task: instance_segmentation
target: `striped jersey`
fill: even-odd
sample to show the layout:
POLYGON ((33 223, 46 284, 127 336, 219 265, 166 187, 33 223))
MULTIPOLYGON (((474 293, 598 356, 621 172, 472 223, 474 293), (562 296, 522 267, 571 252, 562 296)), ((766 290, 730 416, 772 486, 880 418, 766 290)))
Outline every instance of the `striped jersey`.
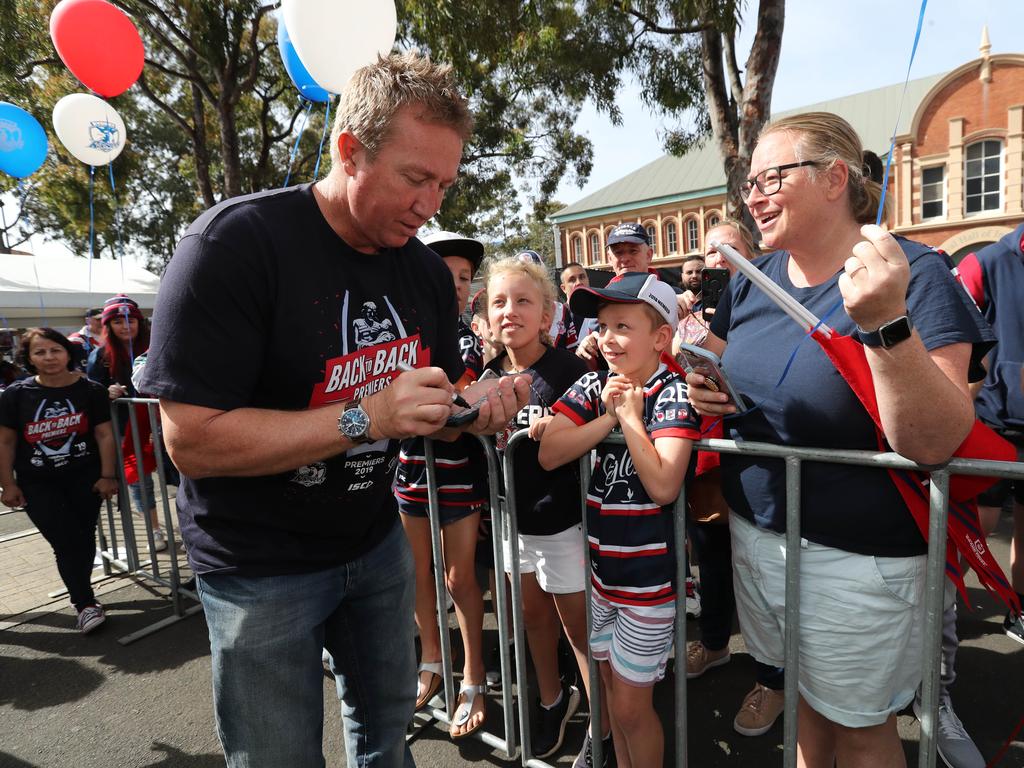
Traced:
MULTIPOLYGON (((459 508, 482 506, 489 498, 485 460, 478 439, 472 435, 463 435, 454 442, 434 441, 434 449, 439 503, 442 507, 459 508)), ((404 511, 425 512, 428 506, 428 491, 423 438, 413 438, 402 442, 394 489, 400 509, 404 511)), ((481 343, 461 317, 457 320, 460 352, 466 368, 466 378, 476 380, 482 372, 483 362, 481 343)))
MULTIPOLYGON (((634 467, 626 444, 601 443, 597 448, 597 460, 587 494, 587 525, 593 587, 606 599, 616 604, 635 605, 656 605, 675 600, 675 553, 673 547, 673 505, 660 506, 650 499, 634 467)), ((684 379, 662 364, 644 387, 644 422, 651 439, 671 437, 699 440, 699 416, 689 407, 684 379)), ((563 414, 580 426, 605 413, 601 395, 608 371, 586 373, 554 406, 554 412, 563 414)))

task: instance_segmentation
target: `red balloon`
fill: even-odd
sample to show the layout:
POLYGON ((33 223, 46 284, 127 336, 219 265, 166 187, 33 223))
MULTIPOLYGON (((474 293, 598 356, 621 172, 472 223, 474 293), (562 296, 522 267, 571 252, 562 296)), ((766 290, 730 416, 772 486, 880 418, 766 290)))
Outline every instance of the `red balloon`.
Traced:
POLYGON ((61 0, 53 10, 50 20, 50 34, 59 56, 71 72, 87 87, 100 96, 108 98, 118 95, 135 83, 141 73, 144 62, 144 48, 136 27, 125 13, 105 0, 61 0))

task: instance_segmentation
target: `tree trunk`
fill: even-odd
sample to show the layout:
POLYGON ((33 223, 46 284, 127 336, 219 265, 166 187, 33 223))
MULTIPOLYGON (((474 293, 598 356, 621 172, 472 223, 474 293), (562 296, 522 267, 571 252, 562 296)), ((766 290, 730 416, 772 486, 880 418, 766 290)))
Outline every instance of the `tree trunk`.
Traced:
POLYGON ((216 199, 210 174, 210 160, 206 134, 206 127, 203 96, 200 90, 196 84, 191 84, 194 128, 193 141, 193 153, 196 169, 196 178, 200 193, 203 199, 205 208, 209 208, 216 204, 216 199))
POLYGON ((242 195, 242 177, 239 148, 237 125, 234 107, 226 97, 222 96, 218 103, 217 107, 220 119, 220 129, 223 171, 223 200, 242 195))
POLYGON ((741 93, 735 93, 735 85, 742 82, 732 54, 732 38, 728 39, 730 56, 725 55, 721 33, 711 29, 702 32, 702 62, 709 114, 715 140, 722 158, 727 182, 726 213, 733 218, 742 218, 747 214, 740 192, 740 187, 749 174, 751 155, 761 129, 769 118, 773 84, 779 61, 783 28, 785 0, 759 0, 757 28, 745 72, 746 78, 741 93), (733 83, 733 93, 729 93, 728 83, 733 83))

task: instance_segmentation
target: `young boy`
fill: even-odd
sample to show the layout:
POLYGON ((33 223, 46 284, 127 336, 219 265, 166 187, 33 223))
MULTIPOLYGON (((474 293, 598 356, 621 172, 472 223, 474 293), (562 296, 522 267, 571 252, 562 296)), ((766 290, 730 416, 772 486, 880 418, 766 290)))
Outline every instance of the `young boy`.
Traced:
POLYGON ((598 457, 588 492, 587 519, 592 578, 591 654, 598 660, 620 768, 645 768, 663 765, 663 732, 652 702, 652 686, 662 678, 673 641, 676 590, 673 539, 673 507, 687 470, 693 441, 699 439, 699 420, 687 402, 684 379, 660 361, 670 344, 679 317, 673 289, 650 274, 626 273, 609 283, 606 289, 578 288, 569 300, 573 312, 598 318, 599 347, 611 371, 586 373, 554 406, 555 416, 542 437, 539 460, 546 469, 573 461, 597 446, 598 457), (601 444, 613 429, 621 430, 626 444, 601 444))

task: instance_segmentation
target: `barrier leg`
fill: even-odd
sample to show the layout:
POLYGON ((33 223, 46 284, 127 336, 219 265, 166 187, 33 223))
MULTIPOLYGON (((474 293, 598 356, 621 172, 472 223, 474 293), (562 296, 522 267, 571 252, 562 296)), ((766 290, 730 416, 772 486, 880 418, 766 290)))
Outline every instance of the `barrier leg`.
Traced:
POLYGON ((587 524, 587 502, 586 491, 589 487, 592 473, 590 451, 579 459, 582 494, 582 529, 585 548, 585 585, 588 675, 590 682, 590 730, 593 764, 599 766, 604 765, 603 742, 603 735, 601 727, 602 712, 601 689, 601 680, 597 662, 592 655, 589 643, 593 625, 591 563, 589 553, 589 540, 587 524))
POLYGON ((784 729, 784 768, 794 768, 797 764, 799 653, 800 587, 801 528, 800 505, 801 462, 799 458, 790 457, 785 460, 786 472, 786 506, 785 650, 784 729))
POLYGON ((453 718, 456 700, 453 677, 450 634, 447 607, 445 570, 441 534, 434 448, 433 440, 425 439, 424 443, 426 468, 428 484, 428 508, 434 569, 436 602, 442 659, 442 666, 445 697, 445 711, 448 723, 453 718))
POLYGON ((919 768, 935 768, 937 761, 935 735, 940 691, 939 676, 939 661, 941 653, 948 511, 949 473, 945 471, 931 473, 930 494, 930 511, 925 594, 925 618, 921 715, 921 727, 918 764, 919 768))
POLYGON ((674 682, 676 705, 676 722, 674 732, 675 763, 678 768, 688 768, 688 700, 686 668, 687 652, 686 581, 689 574, 687 566, 686 549, 686 522, 687 512, 685 484, 681 489, 674 510, 673 532, 676 557, 676 587, 677 591, 675 617, 675 655, 674 682))

